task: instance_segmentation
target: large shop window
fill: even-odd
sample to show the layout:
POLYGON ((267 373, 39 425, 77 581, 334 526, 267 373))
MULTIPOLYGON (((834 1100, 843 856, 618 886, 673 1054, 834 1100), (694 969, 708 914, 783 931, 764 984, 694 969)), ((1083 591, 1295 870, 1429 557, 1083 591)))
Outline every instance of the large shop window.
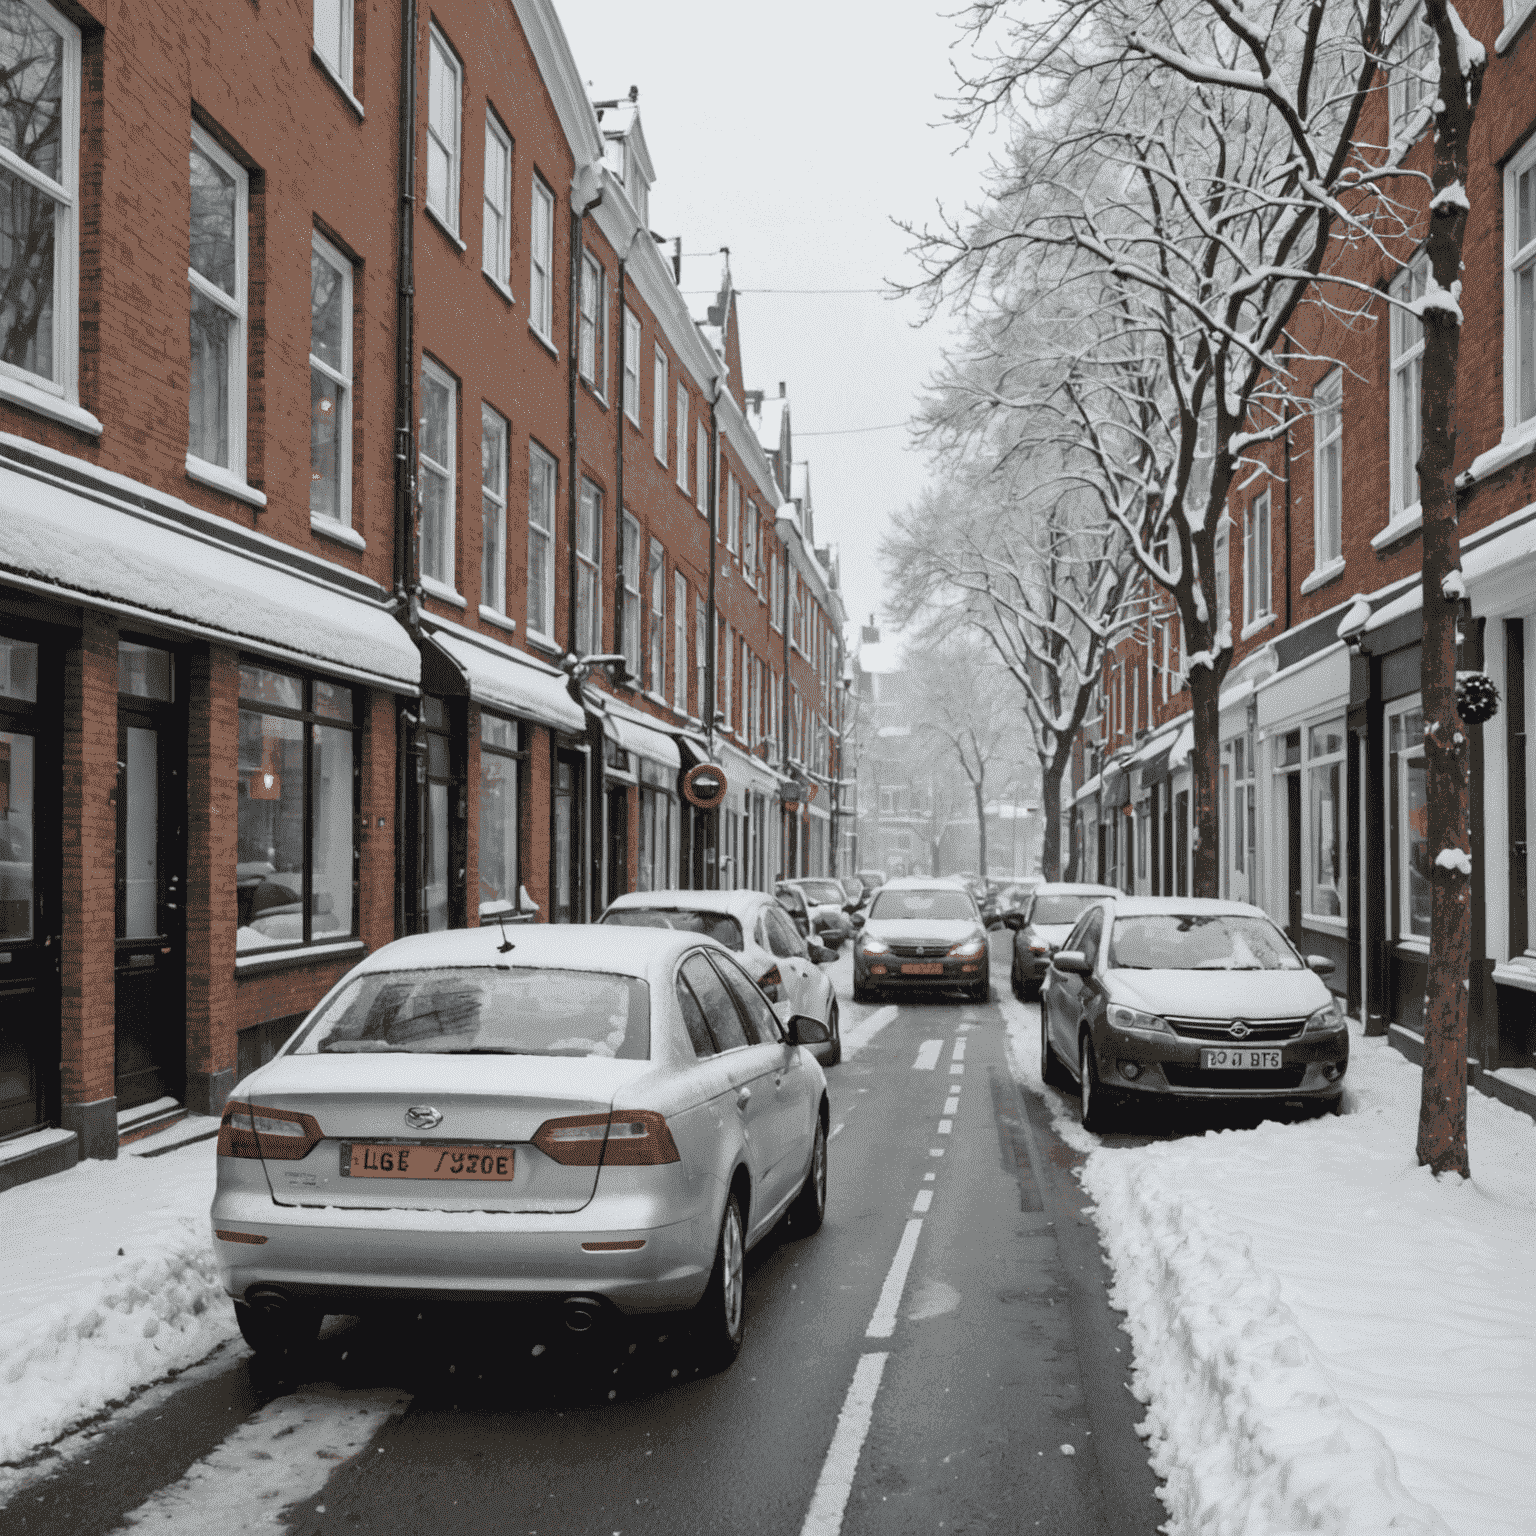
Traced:
POLYGON ((238 949, 241 953, 341 940, 357 934, 356 859, 358 732, 353 688, 251 664, 240 668, 238 847, 238 949))
POLYGON ((518 723, 489 713, 482 713, 479 800, 479 914, 482 922, 518 908, 521 879, 519 861, 520 765, 525 755, 518 723))
POLYGON ((1427 793, 1422 710, 1416 704, 1389 717, 1389 772, 1392 794, 1393 876, 1399 937, 1429 937, 1431 902, 1431 878, 1427 836, 1427 793))
POLYGON ((1307 792, 1308 850, 1305 877, 1305 914, 1338 919, 1344 915, 1344 769, 1345 733, 1342 719, 1309 727, 1307 734, 1307 792))
POLYGON ((662 771, 647 760, 640 759, 642 781, 639 803, 640 819, 638 845, 638 891, 671 890, 682 883, 678 877, 677 846, 680 823, 674 795, 658 783, 662 771))

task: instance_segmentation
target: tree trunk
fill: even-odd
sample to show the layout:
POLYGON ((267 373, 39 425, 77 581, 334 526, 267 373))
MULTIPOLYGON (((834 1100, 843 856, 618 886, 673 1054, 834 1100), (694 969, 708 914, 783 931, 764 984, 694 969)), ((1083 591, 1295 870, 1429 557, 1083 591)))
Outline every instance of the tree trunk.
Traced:
MULTIPOLYGON (((1459 570, 1459 530, 1454 485, 1460 316, 1443 307, 1429 307, 1423 312, 1424 338, 1420 411, 1421 448, 1418 473, 1422 519, 1422 682, 1427 810, 1424 855, 1431 884, 1431 919, 1417 1159, 1436 1173, 1453 1172, 1468 1176, 1466 1070, 1471 931, 1468 813, 1468 741, 1456 711, 1455 690, 1461 581, 1446 589, 1446 579, 1459 570)), ((1469 79, 1462 80, 1457 35, 1444 0, 1426 0, 1425 15, 1439 42, 1440 82, 1435 122, 1434 193, 1466 182, 1470 136, 1483 66, 1473 63, 1469 79)), ((1458 294, 1466 209, 1454 195, 1431 211, 1427 249, 1434 285, 1458 294)))
POLYGON ((984 780, 975 780, 972 785, 978 828, 978 864, 977 873, 982 878, 986 878, 988 873, 987 830, 986 826, 984 780))
POLYGON ((1191 759, 1192 781, 1192 808, 1190 866, 1191 876, 1190 893, 1196 897, 1215 898, 1219 897, 1220 849, 1218 795, 1220 675, 1208 666, 1191 667, 1188 678, 1192 704, 1193 749, 1191 759))
POLYGON ((1042 759, 1041 810, 1043 821, 1041 859, 1041 874, 1046 881, 1053 882, 1061 880, 1061 786, 1066 760, 1042 759))
POLYGON ((1068 834, 1068 859, 1061 879, 1069 883, 1079 881, 1082 877, 1080 866, 1082 862, 1083 844, 1082 832, 1078 808, 1074 807, 1070 813, 1070 820, 1068 834))

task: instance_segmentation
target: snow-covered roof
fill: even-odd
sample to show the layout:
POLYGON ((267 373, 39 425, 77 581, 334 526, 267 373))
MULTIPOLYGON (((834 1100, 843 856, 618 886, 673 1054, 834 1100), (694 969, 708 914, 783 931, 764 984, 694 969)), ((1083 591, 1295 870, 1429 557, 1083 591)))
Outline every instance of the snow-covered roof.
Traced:
POLYGON ((791 466, 791 483, 790 494, 792 498, 803 503, 810 493, 809 463, 804 460, 791 466))
POLYGON ((855 657, 859 670, 868 675, 893 675, 903 670, 902 661, 898 644, 894 640, 863 643, 856 652, 855 657))
POLYGON ((788 399, 780 396, 770 396, 749 408, 749 417, 753 422, 760 443, 767 452, 777 451, 781 443, 782 420, 789 405, 788 399))
POLYGON ((627 893, 614 898, 608 909, 658 908, 666 910, 688 910, 725 913, 741 919, 755 913, 762 904, 772 902, 773 898, 755 890, 671 890, 627 893))

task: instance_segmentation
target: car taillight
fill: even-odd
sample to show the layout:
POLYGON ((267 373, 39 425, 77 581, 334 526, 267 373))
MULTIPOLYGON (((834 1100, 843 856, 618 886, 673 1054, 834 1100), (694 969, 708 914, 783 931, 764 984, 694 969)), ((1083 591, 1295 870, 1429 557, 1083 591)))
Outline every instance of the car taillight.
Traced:
POLYGON ((657 1112, 638 1110, 616 1110, 609 1114, 574 1116, 545 1121, 531 1138, 532 1143, 558 1164, 581 1167, 661 1165, 680 1161, 680 1154, 664 1117, 657 1112))
POLYGON ((758 978, 758 984, 771 1001, 778 1002, 783 999, 782 977, 778 967, 774 964, 758 978))
POLYGON ((313 1116, 295 1111, 232 1101, 224 1109, 217 1142, 218 1156, 285 1160, 302 1160, 324 1136, 313 1116))
POLYGON ((1032 954, 1045 954, 1049 953, 1049 945, 1039 942, 1031 942, 1029 947, 1032 954))

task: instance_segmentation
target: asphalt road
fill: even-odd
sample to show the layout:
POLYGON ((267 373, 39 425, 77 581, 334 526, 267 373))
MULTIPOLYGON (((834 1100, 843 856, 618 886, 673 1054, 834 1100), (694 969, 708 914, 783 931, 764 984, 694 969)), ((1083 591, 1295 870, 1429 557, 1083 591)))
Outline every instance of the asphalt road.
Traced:
MULTIPOLYGON (((748 1258, 746 1347, 731 1371, 701 1376, 676 1325, 637 1325, 592 1346, 494 1321, 466 1327, 428 1316, 407 1330, 333 1320, 302 1380, 267 1377, 237 1345, 135 1414, 101 1424, 87 1447, 15 1493, 0 1520, 9 1536, 94 1536, 135 1520, 143 1530, 238 1532, 281 1524, 292 1532, 525 1533, 534 1536, 705 1536, 744 1531, 778 1536, 961 1536, 1041 1530, 1055 1536, 1151 1536, 1162 1517, 1128 1385, 1131 1348, 1105 1298, 1106 1270, 1072 1170, 1078 1156, 1053 1135, 1043 1106, 1012 1083, 1000 1007, 941 1000, 863 1007, 843 998, 844 1034, 878 1015, 889 1020, 853 1058, 829 1073, 832 1113, 827 1223, 811 1238, 776 1232, 748 1258), (364 1402, 390 1402, 345 1450, 308 1452, 331 1460, 250 1510, 232 1448, 287 1400, 302 1404, 305 1424, 364 1402)), ((246 1453, 270 1462, 279 1445, 246 1453)))

